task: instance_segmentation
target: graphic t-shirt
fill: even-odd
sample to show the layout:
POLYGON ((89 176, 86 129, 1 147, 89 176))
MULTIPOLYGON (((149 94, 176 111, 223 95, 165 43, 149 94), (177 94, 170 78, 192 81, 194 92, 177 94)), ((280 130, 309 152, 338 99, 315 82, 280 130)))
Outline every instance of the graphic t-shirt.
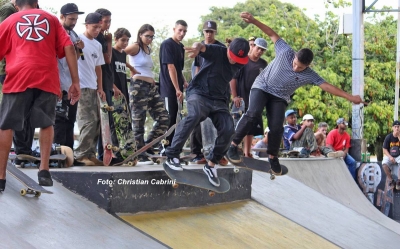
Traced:
POLYGON ((386 136, 383 144, 383 148, 388 149, 386 150, 390 151, 390 148, 396 146, 400 147, 400 142, 398 138, 399 137, 395 137, 394 138, 393 133, 391 133, 386 136))
POLYGON ((299 125, 293 126, 289 125, 285 125, 284 128, 283 138, 284 142, 284 146, 286 150, 289 150, 292 142, 292 138, 301 128, 301 126, 299 125))
POLYGON ((114 76, 114 83, 119 90, 124 94, 127 101, 129 101, 129 97, 128 93, 126 77, 127 72, 126 67, 126 59, 127 55, 124 51, 120 52, 117 50, 113 48, 112 51, 112 60, 111 65, 114 76))
POLYGON ((35 88, 58 95, 60 92, 60 85, 57 58, 61 58, 65 57, 64 47, 69 46, 73 46, 69 36, 57 18, 53 15, 45 11, 38 9, 30 9, 15 13, 3 21, 0 25, 0 59, 6 58, 7 62, 6 73, 7 76, 3 86, 3 93, 13 93, 22 92, 29 88, 35 88))

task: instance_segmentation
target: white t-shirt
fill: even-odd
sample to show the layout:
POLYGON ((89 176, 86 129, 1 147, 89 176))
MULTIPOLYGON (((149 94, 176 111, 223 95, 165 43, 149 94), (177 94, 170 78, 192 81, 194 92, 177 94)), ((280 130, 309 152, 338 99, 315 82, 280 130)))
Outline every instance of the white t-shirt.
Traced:
MULTIPOLYGON (((61 85, 61 89, 68 92, 69 89, 72 83, 72 81, 68 65, 65 57, 61 59, 58 59, 58 65, 60 80, 61 85)), ((68 32, 66 33, 69 33, 71 41, 75 44, 77 40, 76 37, 68 32)))
POLYGON ((79 58, 78 63, 78 69, 79 73, 80 85, 81 89, 86 88, 93 89, 97 89, 97 77, 95 69, 96 66, 100 66, 105 64, 101 44, 97 40, 93 39, 89 39, 83 34, 79 34, 79 36, 84 43, 84 48, 82 49, 84 56, 84 60, 81 58, 79 58))

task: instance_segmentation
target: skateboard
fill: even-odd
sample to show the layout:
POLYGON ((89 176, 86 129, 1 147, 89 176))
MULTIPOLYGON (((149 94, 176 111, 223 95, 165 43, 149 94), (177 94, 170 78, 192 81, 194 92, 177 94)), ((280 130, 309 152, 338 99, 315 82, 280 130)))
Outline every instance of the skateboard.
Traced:
MULTIPOLYGON (((42 161, 40 157, 35 157, 30 155, 22 154, 17 155, 15 154, 10 154, 9 157, 10 160, 14 160, 16 159, 29 161, 32 164, 38 161, 42 161)), ((64 167, 64 163, 65 164, 67 159, 67 155, 63 154, 55 154, 57 155, 52 155, 49 157, 49 161, 57 161, 58 163, 58 167, 60 168, 64 167)), ((21 163, 20 167, 23 168, 25 168, 25 163, 21 163)))
MULTIPOLYGON (((146 153, 147 158, 148 157, 154 162, 158 164, 161 164, 161 162, 165 162, 167 158, 166 156, 161 156, 158 154, 154 154, 154 155, 146 153)), ((191 155, 186 155, 179 158, 181 162, 185 163, 185 165, 188 165, 190 161, 194 159, 197 156, 194 154, 189 154, 191 155)))
POLYGON ((114 125, 119 144, 119 151, 123 159, 125 159, 133 153, 136 149, 136 141, 132 130, 131 115, 129 110, 128 103, 124 95, 117 98, 113 97, 113 101, 114 109, 112 115, 114 121, 114 125))
POLYGON ((31 195, 35 195, 33 196, 38 197, 42 194, 40 193, 45 193, 52 194, 53 192, 46 190, 31 178, 18 169, 12 164, 8 162, 7 163, 7 172, 19 181, 26 187, 22 189, 21 188, 20 193, 23 197, 24 196, 28 194, 31 195))
POLYGON ((166 133, 159 137, 155 139, 138 150, 136 151, 125 159, 124 161, 120 163, 114 164, 116 166, 127 165, 131 166, 135 166, 137 162, 137 158, 136 157, 150 148, 153 148, 151 147, 159 142, 160 142, 164 145, 165 144, 169 144, 169 141, 164 139, 167 137, 175 130, 176 124, 175 124, 169 128, 166 133))
POLYGON ((237 122, 238 122, 245 110, 245 104, 243 99, 241 99, 240 103, 240 107, 236 107, 232 102, 231 114, 234 121, 234 127, 236 127, 237 122))
POLYGON ((226 179, 219 177, 220 181, 220 185, 218 188, 210 183, 207 176, 203 173, 198 172, 190 170, 183 169, 183 171, 177 171, 170 168, 163 162, 163 167, 167 175, 170 179, 174 180, 173 188, 178 188, 179 184, 183 184, 203 189, 208 190, 209 196, 213 197, 217 193, 224 193, 230 190, 230 184, 226 179))
POLYGON ((282 153, 282 157, 285 158, 299 158, 300 152, 298 151, 293 150, 289 151, 283 151, 282 153))
POLYGON ((99 94, 98 93, 99 109, 100 117, 101 129, 101 133, 104 152, 103 153, 103 162, 105 166, 109 165, 112 159, 113 155, 113 150, 118 152, 118 147, 112 145, 111 134, 110 129, 109 112, 115 111, 113 106, 109 106, 107 102, 102 100, 99 94))
POLYGON ((217 137, 217 131, 212 122, 210 118, 208 118, 201 122, 201 125, 202 140, 203 148, 203 153, 205 157, 210 153, 213 148, 215 144, 215 141, 217 137))
POLYGON ((272 173, 270 163, 267 161, 255 159, 253 158, 240 156, 241 160, 241 162, 240 163, 236 163, 232 162, 227 156, 226 158, 235 166, 234 171, 236 173, 240 172, 238 171, 240 170, 235 167, 250 169, 249 170, 261 171, 260 172, 270 173, 270 180, 274 180, 276 176, 282 176, 287 174, 289 169, 285 166, 281 164, 282 171, 281 175, 276 175, 272 173))

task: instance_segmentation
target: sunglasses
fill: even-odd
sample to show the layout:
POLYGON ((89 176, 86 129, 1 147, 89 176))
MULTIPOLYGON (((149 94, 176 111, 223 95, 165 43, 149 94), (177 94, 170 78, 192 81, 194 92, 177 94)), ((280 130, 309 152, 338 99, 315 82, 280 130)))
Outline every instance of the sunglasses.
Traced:
POLYGON ((145 38, 151 40, 152 40, 156 37, 153 35, 144 35, 145 38))

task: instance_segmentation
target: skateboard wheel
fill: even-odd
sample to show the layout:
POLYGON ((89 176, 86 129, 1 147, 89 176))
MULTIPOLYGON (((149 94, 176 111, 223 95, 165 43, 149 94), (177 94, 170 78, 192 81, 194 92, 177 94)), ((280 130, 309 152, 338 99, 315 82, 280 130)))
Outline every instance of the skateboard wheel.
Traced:
POLYGON ((190 163, 187 161, 184 162, 186 166, 187 165, 190 163))
POLYGON ((275 179, 275 175, 271 174, 270 179, 273 180, 275 179))
POLYGON ((161 160, 159 159, 157 159, 156 162, 157 164, 161 164, 161 160))
POLYGON ((26 189, 21 189, 20 191, 20 195, 23 196, 25 196, 27 193, 26 189))
POLYGON ((128 162, 128 166, 136 166, 137 162, 137 160, 132 161, 128 162))
POLYGON ((163 145, 167 145, 168 144, 168 140, 164 139, 161 141, 162 146, 163 145))
POLYGON ((239 173, 239 169, 238 168, 234 168, 233 172, 234 170, 234 173, 239 173))
POLYGON ((113 145, 112 150, 115 152, 119 151, 119 147, 115 146, 114 147, 113 145))
POLYGON ((41 196, 41 192, 35 192, 37 193, 33 196, 37 197, 40 197, 41 196))
POLYGON ((210 197, 214 197, 215 196, 215 192, 210 190, 208 193, 210 197))
POLYGON ((114 147, 110 144, 107 144, 106 148, 109 150, 110 150, 114 147))
POLYGON ((180 112, 182 113, 180 114, 185 116, 186 114, 187 113, 183 110, 180 112))
POLYGON ((25 168, 25 163, 23 161, 20 165, 21 168, 25 168))
POLYGON ((179 184, 175 183, 171 186, 175 189, 179 187, 179 184))

